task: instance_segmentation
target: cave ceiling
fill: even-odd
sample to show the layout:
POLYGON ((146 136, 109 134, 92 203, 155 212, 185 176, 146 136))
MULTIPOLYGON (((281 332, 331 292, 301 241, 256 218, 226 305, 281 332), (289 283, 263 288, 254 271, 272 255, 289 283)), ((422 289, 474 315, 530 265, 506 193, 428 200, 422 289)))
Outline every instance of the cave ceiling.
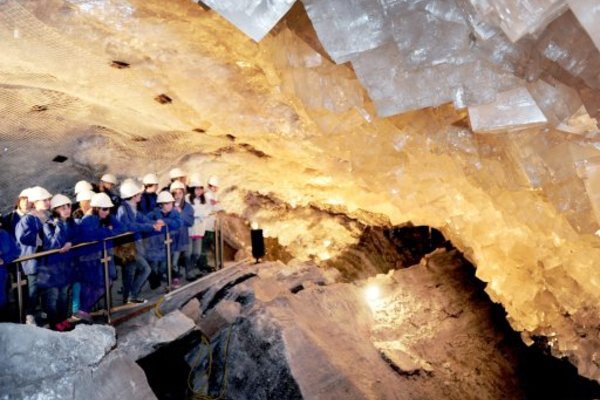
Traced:
POLYGON ((22 188, 38 184, 68 194, 75 181, 110 171, 122 178, 156 172, 166 181, 166 172, 174 166, 221 177, 226 210, 256 221, 299 259, 327 260, 358 240, 363 225, 413 223, 437 227, 474 263, 490 297, 504 306, 509 321, 528 344, 542 336, 556 356, 567 356, 584 376, 600 380, 600 238, 594 234, 600 229, 600 137, 597 124, 600 112, 600 8, 595 0, 425 0, 419 1, 357 0, 205 1, 202 5, 188 0, 0 0, 0 199, 5 210, 22 188), (355 223, 341 222, 340 214, 350 215, 355 223))

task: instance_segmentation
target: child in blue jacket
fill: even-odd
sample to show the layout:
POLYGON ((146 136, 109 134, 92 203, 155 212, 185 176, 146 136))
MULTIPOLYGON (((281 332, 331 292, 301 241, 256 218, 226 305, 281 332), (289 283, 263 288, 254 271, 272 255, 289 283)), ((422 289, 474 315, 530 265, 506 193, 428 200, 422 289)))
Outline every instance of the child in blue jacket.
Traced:
POLYGON ((175 275, 179 277, 181 274, 179 273, 178 266, 181 262, 184 266, 186 274, 186 278, 191 275, 191 267, 189 245, 190 244, 189 229, 194 223, 194 209, 185 199, 186 189, 185 185, 179 181, 175 181, 170 186, 170 191, 175 201, 174 208, 181 215, 182 224, 174 236, 173 241, 173 266, 175 271, 175 275))
POLYGON ((116 277, 116 269, 113 259, 113 250, 112 240, 104 241, 104 239, 126 232, 125 230, 115 217, 109 213, 114 205, 106 193, 97 193, 92 196, 91 205, 93 209, 92 215, 85 216, 82 220, 79 229, 80 241, 85 242, 99 241, 99 243, 82 248, 79 260, 79 266, 82 272, 81 293, 81 302, 77 317, 88 321, 92 320, 90 313, 98 300, 105 294, 104 273, 104 267, 102 261, 105 244, 110 257, 109 272, 109 278, 113 281, 116 277))
POLYGON ((43 227, 43 251, 59 249, 59 253, 50 255, 41 260, 38 266, 38 276, 37 281, 42 297, 42 309, 46 312, 50 328, 60 331, 64 331, 72 329, 71 323, 67 320, 69 303, 69 290, 72 283, 74 268, 74 262, 73 251, 70 250, 78 235, 78 227, 75 221, 71 216, 71 202, 69 198, 60 194, 56 194, 51 201, 52 216, 45 223, 43 227))
POLYGON ((178 231, 182 224, 181 218, 178 212, 174 210, 174 198, 169 192, 163 191, 158 195, 157 200, 158 208, 148 214, 148 218, 153 221, 162 220, 165 225, 158 234, 156 233, 146 238, 147 257, 152 270, 150 281, 151 288, 159 287, 161 276, 166 275, 166 251, 164 242, 167 230, 172 234, 178 231))
MULTIPOLYGON (((41 250, 43 243, 42 239, 43 235, 43 224, 48 218, 48 210, 50 207, 50 200, 52 196, 46 189, 37 186, 32 188, 28 192, 28 200, 33 204, 33 208, 19 220, 15 228, 15 235, 17 243, 21 250, 20 257, 29 256, 41 250)), ((36 324, 34 313, 38 303, 39 297, 37 279, 37 269, 39 262, 39 258, 33 258, 33 259, 22 262, 21 267, 27 278, 28 290, 28 295, 26 307, 26 323, 31 325, 36 324)))

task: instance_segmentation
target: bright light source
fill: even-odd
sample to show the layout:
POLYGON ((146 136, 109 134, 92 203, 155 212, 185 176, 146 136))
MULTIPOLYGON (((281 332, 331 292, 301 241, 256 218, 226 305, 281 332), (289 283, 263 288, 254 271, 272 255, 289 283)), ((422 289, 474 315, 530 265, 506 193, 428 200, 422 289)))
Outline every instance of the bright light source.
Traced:
POLYGON ((254 221, 251 224, 251 228, 252 230, 256 230, 259 229, 259 225, 258 222, 254 221))
POLYGON ((378 286, 374 285, 370 285, 366 287, 365 292, 365 296, 368 302, 372 303, 378 300, 380 296, 380 289, 378 286))

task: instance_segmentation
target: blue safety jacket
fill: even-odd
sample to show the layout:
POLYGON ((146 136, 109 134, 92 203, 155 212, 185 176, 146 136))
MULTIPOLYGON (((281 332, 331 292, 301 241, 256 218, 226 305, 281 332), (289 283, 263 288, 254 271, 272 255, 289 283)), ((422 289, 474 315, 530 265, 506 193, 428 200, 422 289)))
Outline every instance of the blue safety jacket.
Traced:
MULTIPOLYGON (((37 217, 28 213, 21 218, 17 224, 15 230, 16 241, 21 250, 20 256, 27 256, 35 253, 42 249, 43 222, 37 217)), ((22 262, 22 268, 25 274, 30 275, 37 273, 37 266, 39 262, 39 258, 22 262)))
MULTIPOLYGON (((75 258, 74 258, 76 250, 70 250, 64 253, 59 253, 50 255, 40 260, 38 264, 38 277, 37 283, 40 288, 62 288, 68 285, 72 282, 74 276, 75 258)), ((43 251, 56 249, 60 249, 68 242, 76 245, 78 234, 78 226, 74 219, 61 220, 59 219, 50 219, 43 225, 43 251)))
POLYGON ((182 211, 178 213, 181 215, 182 224, 174 236, 174 242, 173 251, 185 251, 190 242, 189 233, 189 228, 193 226, 194 222, 194 209, 188 202, 184 201, 182 211))
POLYGON ((138 210, 146 215, 153 211, 157 206, 157 194, 153 193, 143 192, 141 198, 140 202, 138 205, 138 210))
POLYGON ((20 253, 20 251, 12 237, 8 232, 0 228, 0 258, 4 262, 0 266, 0 308, 7 304, 8 298, 6 290, 6 282, 8 274, 8 264, 18 257, 20 253))
POLYGON ((145 254, 145 249, 142 240, 142 233, 150 233, 154 231, 153 223, 146 215, 139 211, 135 211, 127 201, 123 201, 119 207, 117 213, 117 218, 126 231, 134 232, 133 239, 135 242, 136 250, 139 255, 144 256, 145 254))
POLYGON ((15 232, 16 226, 21 218, 22 218, 18 211, 15 209, 2 217, 2 227, 11 235, 14 240, 15 237, 15 232))
POLYGON ((171 251, 173 251, 173 245, 175 241, 173 235, 177 233, 182 224, 181 216, 175 209, 164 215, 160 208, 156 208, 154 211, 148 214, 148 218, 153 221, 161 219, 165 222, 166 226, 163 227, 160 232, 155 232, 151 234, 145 239, 147 252, 146 254, 148 261, 166 261, 166 247, 164 241, 166 236, 167 226, 172 237, 173 242, 171 245, 171 251))
MULTIPOLYGON (((84 217, 79 227, 79 241, 84 242, 100 241, 97 243, 80 249, 79 264, 82 274, 81 281, 93 286, 100 287, 104 286, 104 268, 101 260, 103 255, 103 239, 126 232, 122 224, 113 216, 109 215, 106 221, 101 221, 97 215, 90 215, 84 217)), ((109 266, 109 274, 111 279, 116 279, 116 269, 113 254, 113 240, 107 240, 106 245, 110 259, 109 266)))

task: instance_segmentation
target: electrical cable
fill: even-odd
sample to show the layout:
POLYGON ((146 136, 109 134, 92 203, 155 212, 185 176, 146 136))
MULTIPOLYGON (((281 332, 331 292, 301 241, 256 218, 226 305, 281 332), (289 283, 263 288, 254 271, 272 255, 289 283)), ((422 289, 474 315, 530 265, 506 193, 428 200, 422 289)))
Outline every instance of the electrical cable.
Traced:
POLYGON ((154 312, 157 318, 158 316, 159 320, 161 318, 164 316, 160 310, 161 303, 162 304, 165 300, 165 296, 161 296, 161 297, 154 307, 154 312))
POLYGON ((207 377, 206 381, 198 391, 195 391, 192 385, 192 375, 194 371, 200 364, 204 357, 201 357, 201 351, 193 362, 187 380, 188 389, 191 393, 191 400, 222 400, 226 399, 227 379, 228 368, 227 367, 227 363, 229 348, 233 327, 233 325, 230 325, 226 342, 224 356, 224 360, 223 375, 221 383, 221 389, 217 397, 211 396, 208 393, 208 387, 212 373, 213 361, 213 356, 210 341, 204 334, 201 340, 202 344, 208 347, 208 364, 207 377))

